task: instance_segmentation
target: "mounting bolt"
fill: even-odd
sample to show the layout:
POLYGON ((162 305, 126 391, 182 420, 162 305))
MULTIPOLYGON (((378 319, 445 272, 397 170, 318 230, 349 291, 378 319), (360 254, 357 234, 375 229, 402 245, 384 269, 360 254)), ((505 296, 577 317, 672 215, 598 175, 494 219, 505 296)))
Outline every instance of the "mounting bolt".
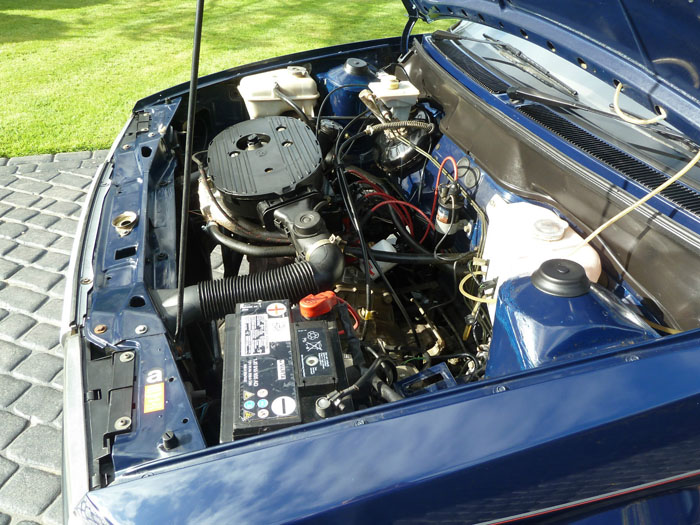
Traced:
POLYGON ((105 333, 108 329, 107 325, 103 324, 99 324, 95 326, 94 331, 95 334, 101 334, 105 333))
POLYGON ((164 450, 171 450, 179 445, 179 440, 175 434, 172 430, 168 430, 163 433, 162 438, 162 445, 164 450))
POLYGON ((129 417, 122 417, 118 419, 117 419, 114 424, 114 429, 117 430, 124 430, 128 428, 131 424, 131 418, 129 417))
POLYGON ((503 385, 500 385, 494 388, 494 390, 495 393, 502 393, 506 391, 507 391, 507 387, 503 385))
POLYGON ((122 147, 123 150, 127 150, 131 149, 131 145, 129 144, 124 144, 122 147))
POLYGON ((141 335, 141 334, 145 334, 148 330, 148 329, 147 325, 138 325, 135 329, 135 333, 141 335))
POLYGON ((92 279, 88 278, 83 278, 80 280, 80 284, 84 285, 88 285, 92 283, 92 279))
POLYGON ((135 354, 131 351, 127 351, 125 352, 121 352, 119 356, 119 360, 124 363, 128 362, 134 359, 135 354))

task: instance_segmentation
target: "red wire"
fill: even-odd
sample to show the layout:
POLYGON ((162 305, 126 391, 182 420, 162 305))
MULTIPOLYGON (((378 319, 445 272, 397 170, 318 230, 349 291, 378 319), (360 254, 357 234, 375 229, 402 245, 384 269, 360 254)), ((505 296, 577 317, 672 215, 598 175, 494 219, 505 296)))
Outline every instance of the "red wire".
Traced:
POLYGON ((438 172, 435 186, 434 191, 434 198, 431 211, 430 219, 430 223, 432 224, 435 214, 438 195, 438 190, 442 171, 445 165, 448 160, 452 163, 453 167, 453 172, 456 182, 459 176, 458 171, 457 164, 455 160, 452 156, 446 156, 442 161, 439 168, 438 172))
MULTIPOLYGON (((405 209, 398 206, 399 205, 392 204, 392 208, 396 211, 403 224, 408 227, 412 235, 416 234, 415 233, 413 223, 410 215, 405 209)), ((364 194, 363 198, 375 197, 380 197, 386 200, 396 200, 395 198, 385 193, 381 192, 371 192, 373 193, 364 194)))
POLYGON ((336 296, 336 299, 347 307, 348 310, 354 319, 355 320, 355 324, 353 325, 353 329, 356 330, 359 328, 360 322, 360 317, 356 310, 351 306, 348 302, 341 298, 336 296))
POLYGON ((387 204, 396 204, 406 206, 408 206, 416 211, 427 221, 428 225, 425 233, 419 242, 422 243, 427 236, 428 233, 431 228, 434 230, 435 228, 431 220, 429 220, 426 214, 416 206, 410 203, 403 201, 393 200, 386 200, 379 203, 372 208, 369 212, 373 212, 380 207, 387 204))

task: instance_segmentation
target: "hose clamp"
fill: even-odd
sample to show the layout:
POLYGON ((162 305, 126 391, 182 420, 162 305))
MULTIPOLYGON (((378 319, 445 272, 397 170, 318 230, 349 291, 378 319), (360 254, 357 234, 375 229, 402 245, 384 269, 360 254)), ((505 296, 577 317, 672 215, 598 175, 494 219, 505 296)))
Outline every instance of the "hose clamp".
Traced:
POLYGON ((312 255, 318 248, 330 244, 334 245, 339 246, 342 240, 342 237, 332 234, 331 234, 329 238, 320 240, 311 245, 311 247, 306 251, 305 260, 309 262, 312 255))

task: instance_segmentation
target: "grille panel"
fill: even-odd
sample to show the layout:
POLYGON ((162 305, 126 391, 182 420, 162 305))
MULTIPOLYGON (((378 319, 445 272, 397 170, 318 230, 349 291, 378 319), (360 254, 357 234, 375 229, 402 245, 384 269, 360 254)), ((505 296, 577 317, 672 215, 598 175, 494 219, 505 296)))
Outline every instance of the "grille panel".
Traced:
MULTIPOLYGON (((636 159, 630 155, 616 148, 543 106, 535 105, 519 107, 519 111, 580 149, 633 180, 652 190, 667 181, 669 177, 660 171, 636 159)), ((695 215, 700 217, 700 194, 677 181, 660 194, 673 203, 695 215)))

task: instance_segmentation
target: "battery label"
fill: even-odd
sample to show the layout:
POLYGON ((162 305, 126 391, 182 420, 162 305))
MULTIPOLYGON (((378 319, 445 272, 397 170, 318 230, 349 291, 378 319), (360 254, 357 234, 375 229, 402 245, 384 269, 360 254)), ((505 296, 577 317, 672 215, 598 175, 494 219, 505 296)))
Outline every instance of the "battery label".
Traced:
POLYGON ((331 377, 335 374, 330 361, 329 346, 325 334, 317 328, 312 328, 298 327, 297 330, 298 343, 302 368, 302 377, 307 378, 321 376, 327 376, 331 377))
POLYGON ((261 302, 241 304, 239 349, 237 403, 237 421, 233 423, 235 428, 242 429, 252 426, 271 425, 280 420, 278 424, 289 424, 290 418, 299 418, 298 402, 293 360, 291 329, 288 306, 281 302, 261 302))
POLYGON ((267 314, 261 315, 245 315, 241 316, 241 356, 268 355, 270 351, 267 335, 267 314))

